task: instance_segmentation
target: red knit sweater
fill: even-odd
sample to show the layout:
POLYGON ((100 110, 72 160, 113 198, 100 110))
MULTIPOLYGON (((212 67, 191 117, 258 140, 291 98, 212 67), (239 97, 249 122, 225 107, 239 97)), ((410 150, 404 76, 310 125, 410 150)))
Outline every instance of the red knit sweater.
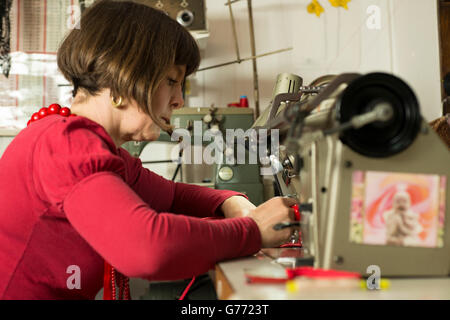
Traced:
POLYGON ((65 118, 54 114, 33 123, 19 134, 6 149, 0 161, 0 299, 93 299, 103 285, 103 259, 128 277, 139 277, 151 280, 172 280, 186 278, 206 272, 218 261, 253 254, 260 249, 261 239, 257 224, 250 218, 237 218, 217 220, 204 220, 199 218, 215 215, 223 201, 237 193, 172 182, 142 167, 140 160, 131 157, 127 151, 116 147, 104 128, 94 122, 80 116, 65 118), (67 281, 73 271, 69 266, 78 266, 80 271, 81 288, 68 288, 67 281))

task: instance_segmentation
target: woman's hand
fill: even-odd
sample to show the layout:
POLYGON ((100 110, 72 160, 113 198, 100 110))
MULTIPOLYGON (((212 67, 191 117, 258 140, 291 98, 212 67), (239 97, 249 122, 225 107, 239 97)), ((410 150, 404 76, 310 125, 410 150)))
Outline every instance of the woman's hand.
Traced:
POLYGON ((243 196, 232 196, 224 201, 221 207, 223 213, 226 218, 243 217, 247 216, 250 212, 257 207, 243 196))
POLYGON ((291 227, 276 231, 272 228, 278 223, 285 222, 291 222, 295 221, 295 216, 294 209, 289 208, 298 202, 295 199, 283 197, 275 197, 265 202, 251 211, 247 216, 253 219, 257 224, 261 234, 262 244, 262 248, 271 248, 276 247, 288 241, 294 229, 299 229, 299 227, 291 227))

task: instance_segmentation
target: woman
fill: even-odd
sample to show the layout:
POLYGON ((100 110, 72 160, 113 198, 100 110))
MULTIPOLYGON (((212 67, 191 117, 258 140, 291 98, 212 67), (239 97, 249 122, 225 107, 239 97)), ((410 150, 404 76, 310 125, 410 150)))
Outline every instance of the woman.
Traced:
POLYGON ((132 157, 120 147, 125 141, 157 140, 161 129, 168 130, 172 111, 183 106, 182 87, 185 78, 199 66, 199 52, 194 40, 187 31, 163 13, 146 6, 128 2, 99 1, 85 12, 80 21, 80 28, 71 31, 58 50, 58 66, 63 74, 74 86, 74 100, 70 110, 77 116, 45 115, 58 112, 55 106, 44 111, 8 145, 0 163, 0 299, 93 299, 103 285, 104 262, 125 276, 156 280, 171 280, 187 278, 208 271, 217 261, 253 254, 263 247, 278 246, 289 238, 291 230, 274 231, 272 227, 276 222, 293 220, 292 199, 276 198, 256 207, 238 192, 215 190, 169 181, 144 168, 139 160, 132 157), (79 283, 70 283, 73 271, 78 271, 79 283), (201 220, 207 216, 223 216, 230 219, 201 220))

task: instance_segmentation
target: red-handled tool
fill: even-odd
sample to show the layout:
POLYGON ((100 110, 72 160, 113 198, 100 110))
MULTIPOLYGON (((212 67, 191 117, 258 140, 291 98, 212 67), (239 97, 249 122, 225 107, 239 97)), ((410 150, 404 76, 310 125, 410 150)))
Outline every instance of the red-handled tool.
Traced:
MULTIPOLYGON (((294 209, 294 216, 295 222, 285 223, 281 223, 274 226, 274 230, 279 230, 285 228, 285 227, 300 226, 301 215, 300 212, 300 208, 298 204, 296 204, 291 206, 292 209, 294 209)), ((296 230, 291 241, 285 244, 283 244, 279 247, 284 248, 301 247, 301 234, 297 231, 296 230)))
POLYGON ((300 221, 301 218, 300 213, 299 206, 298 204, 294 204, 294 205, 290 207, 294 209, 295 218, 295 221, 300 221))
POLYGON ((299 222, 301 217, 300 213, 299 206, 300 205, 296 204, 290 207, 293 209, 294 209, 294 214, 295 214, 294 218, 294 222, 289 222, 279 223, 274 226, 274 230, 280 230, 289 227, 296 226, 300 226, 300 224, 299 222))

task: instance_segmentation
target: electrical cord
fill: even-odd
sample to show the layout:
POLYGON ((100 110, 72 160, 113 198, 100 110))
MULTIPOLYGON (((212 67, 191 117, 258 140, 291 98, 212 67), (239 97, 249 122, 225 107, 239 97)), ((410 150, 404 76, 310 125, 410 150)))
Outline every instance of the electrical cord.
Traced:
MULTIPOLYGON (((190 289, 191 291, 191 292, 199 288, 208 278, 204 278, 200 281, 192 288, 193 285, 196 279, 195 275, 190 282, 183 291, 178 300, 184 300, 190 289)), ((219 217, 206 217, 202 219, 204 220, 217 219, 222 219, 219 217)), ((202 276, 199 276, 199 278, 202 278, 202 276)))

